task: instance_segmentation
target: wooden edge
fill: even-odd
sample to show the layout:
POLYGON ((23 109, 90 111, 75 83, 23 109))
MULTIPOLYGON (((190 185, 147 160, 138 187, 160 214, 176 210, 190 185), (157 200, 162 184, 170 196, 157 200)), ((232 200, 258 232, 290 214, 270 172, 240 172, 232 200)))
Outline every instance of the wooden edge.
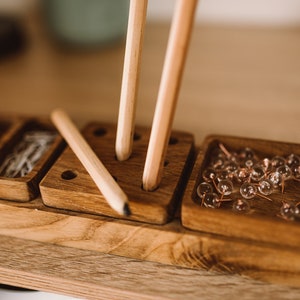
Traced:
POLYGON ((30 207, 21 207, 21 204, 13 206, 9 203, 0 201, 0 234, 12 238, 19 238, 31 241, 42 242, 48 245, 66 246, 70 248, 110 254, 146 261, 158 262, 163 264, 201 270, 202 269, 230 274, 239 274, 265 281, 291 285, 300 287, 300 254, 298 249, 284 246, 275 247, 271 244, 258 243, 212 235, 184 229, 178 220, 165 225, 149 225, 135 222, 78 214, 72 214, 43 207, 40 201, 33 202, 30 207))
POLYGON ((90 251, 9 237, 0 235, 0 281, 5 284, 48 292, 52 292, 87 299, 162 299, 188 299, 193 300, 204 299, 235 299, 242 294, 244 299, 253 299, 262 296, 262 291, 271 298, 283 299, 287 296, 296 299, 299 295, 300 289, 292 288, 285 286, 268 284, 238 276, 209 271, 189 269, 164 265, 157 263, 143 261, 90 251))
POLYGON ((268 216, 262 216, 247 214, 237 214, 227 210, 206 208, 196 204, 193 200, 196 196, 195 186, 199 179, 199 170, 201 170, 203 161, 205 163, 205 156, 212 142, 219 140, 232 141, 236 144, 243 143, 243 146, 247 146, 247 141, 259 143, 260 152, 264 147, 264 144, 269 143, 273 146, 271 153, 275 155, 280 148, 280 155, 282 155, 288 146, 294 151, 300 148, 300 145, 296 144, 282 142, 270 141, 248 138, 242 138, 231 136, 210 135, 204 141, 199 151, 188 183, 184 195, 181 208, 182 225, 188 229, 202 231, 234 238, 248 239, 250 241, 263 242, 289 246, 299 248, 299 237, 300 229, 297 222, 289 222, 281 219, 268 216))
POLYGON ((136 132, 140 137, 135 141, 133 155, 130 159, 123 162, 116 161, 113 143, 115 136, 115 126, 111 124, 95 122, 90 122, 83 130, 83 135, 123 190, 127 194, 132 214, 128 216, 121 216, 111 209, 82 165, 68 146, 40 183, 41 196, 44 203, 50 207, 85 213, 97 214, 155 224, 164 224, 173 219, 175 212, 180 205, 183 193, 194 162, 194 138, 192 134, 179 131, 173 131, 171 137, 166 159, 165 174, 160 187, 152 192, 147 192, 141 188, 141 180, 145 153, 151 129, 137 125, 136 132), (64 180, 61 176, 65 170, 71 170, 77 175, 71 180, 64 180), (97 134, 98 130, 105 134, 97 134))
MULTIPOLYGON (((49 147, 28 174, 22 177, 11 178, 0 176, 1 187, 0 188, 0 196, 2 198, 14 201, 24 202, 29 201, 35 198, 39 195, 39 183, 50 167, 61 152, 64 146, 63 138, 58 134, 49 147)), ((6 133, 0 139, 0 149, 2 157, 6 157, 6 152, 11 150, 15 145, 19 138, 23 133, 34 125, 42 127, 49 128, 54 131, 56 130, 48 118, 36 117, 20 117, 13 117, 14 122, 9 127, 6 133)))

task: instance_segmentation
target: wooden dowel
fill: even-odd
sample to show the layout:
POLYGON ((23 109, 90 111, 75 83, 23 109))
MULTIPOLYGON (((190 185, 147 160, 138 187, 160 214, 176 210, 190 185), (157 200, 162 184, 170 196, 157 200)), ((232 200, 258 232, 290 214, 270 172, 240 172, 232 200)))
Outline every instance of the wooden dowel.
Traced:
POLYGON ((134 131, 136 106, 136 100, 138 89, 139 77, 141 61, 141 56, 147 7, 147 0, 131 0, 130 5, 126 43, 123 73, 121 92, 120 101, 118 122, 115 148, 117 159, 121 161, 128 159, 131 156, 134 131))
POLYGON ((161 180, 163 164, 166 151, 169 139, 177 101, 179 90, 181 80, 189 42, 195 13, 197 5, 197 0, 178 0, 175 8, 166 54, 158 96, 152 127, 143 175, 143 188, 149 192, 157 188, 161 180))
POLYGON ((130 211, 126 194, 122 190, 108 171, 86 141, 66 113, 60 109, 55 109, 51 115, 51 120, 85 168, 99 189, 110 206, 121 215, 130 215, 130 211))

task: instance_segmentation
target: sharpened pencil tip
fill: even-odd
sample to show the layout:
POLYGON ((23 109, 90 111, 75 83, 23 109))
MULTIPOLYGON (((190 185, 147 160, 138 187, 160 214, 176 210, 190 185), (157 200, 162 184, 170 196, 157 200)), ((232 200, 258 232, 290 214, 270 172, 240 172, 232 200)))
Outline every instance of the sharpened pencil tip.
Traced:
POLYGON ((129 206, 128 203, 126 203, 123 208, 123 214, 126 216, 130 216, 131 215, 131 211, 129 206))

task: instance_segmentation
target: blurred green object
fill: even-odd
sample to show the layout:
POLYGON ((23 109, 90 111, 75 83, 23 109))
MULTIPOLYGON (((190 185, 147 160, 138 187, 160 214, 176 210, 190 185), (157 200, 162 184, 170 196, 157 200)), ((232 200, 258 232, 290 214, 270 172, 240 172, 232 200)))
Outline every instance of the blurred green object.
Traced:
POLYGON ((122 38, 126 33, 129 7, 129 0, 42 0, 43 13, 48 27, 55 38, 62 42, 73 45, 82 46, 101 46, 110 44, 115 42, 122 38))

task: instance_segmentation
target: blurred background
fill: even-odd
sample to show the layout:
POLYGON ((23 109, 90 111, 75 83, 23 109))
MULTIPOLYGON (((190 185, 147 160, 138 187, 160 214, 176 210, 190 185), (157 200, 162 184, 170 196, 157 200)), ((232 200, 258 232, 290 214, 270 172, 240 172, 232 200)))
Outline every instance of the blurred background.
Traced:
MULTIPOLYGON (((300 142, 298 133, 300 106, 300 0, 201 0, 198 7, 196 21, 178 101, 178 105, 173 128, 193 132, 198 145, 208 135, 214 133, 296 142, 300 142)), ((62 107, 74 118, 79 126, 91 121, 117 122, 128 10, 128 0, 0 0, 0 115, 15 114, 49 115, 54 108, 62 107)), ((137 124, 151 126, 168 37, 170 22, 176 0, 149 0, 137 110, 137 124)), ((23 292, 22 299, 39 299, 63 299, 56 295, 31 292, 23 292)), ((20 299, 20 295, 7 289, 0 291, 0 299, 20 299)))
MULTIPOLYGON (((300 4, 298 0, 255 0, 251 1, 245 0, 224 0, 203 0, 199 2, 197 17, 197 21, 199 22, 240 24, 269 25, 299 25, 300 19, 299 14, 300 8, 300 4)), ((148 5, 148 16, 149 20, 162 21, 170 20, 171 18, 175 0, 166 0, 162 1, 158 0, 149 0, 148 5)), ((0 8, 2 12, 22 13, 43 1, 44 0, 0 0, 0 8)))
MULTIPOLYGON (((300 2, 296 0, 255 0, 251 1, 245 0, 203 0, 199 2, 196 21, 203 23, 233 24, 240 25, 269 25, 273 26, 292 25, 299 25, 300 19, 299 13, 300 11, 300 2)), ((149 1, 149 18, 152 20, 169 20, 172 15, 172 9, 174 5, 174 0, 166 0, 162 1, 156 0, 149 1)))
MULTIPOLYGON (((199 144, 209 133, 228 134, 294 141, 298 140, 298 135, 294 129, 298 124, 300 87, 299 82, 300 67, 299 58, 300 47, 299 43, 300 1, 294 0, 201 0, 198 6, 195 24, 180 92, 177 110, 173 128, 193 132, 199 144)), ((26 0, 0 0, 0 11, 2 22, 2 52, 0 64, 0 112, 48 114, 56 107, 64 107, 80 125, 90 120, 117 122, 128 8, 128 0, 26 0), (14 23, 5 27, 10 22, 14 23)), ((147 126, 151 126, 168 37, 170 23, 174 8, 175 0, 149 0, 138 98, 137 123, 147 126)))

